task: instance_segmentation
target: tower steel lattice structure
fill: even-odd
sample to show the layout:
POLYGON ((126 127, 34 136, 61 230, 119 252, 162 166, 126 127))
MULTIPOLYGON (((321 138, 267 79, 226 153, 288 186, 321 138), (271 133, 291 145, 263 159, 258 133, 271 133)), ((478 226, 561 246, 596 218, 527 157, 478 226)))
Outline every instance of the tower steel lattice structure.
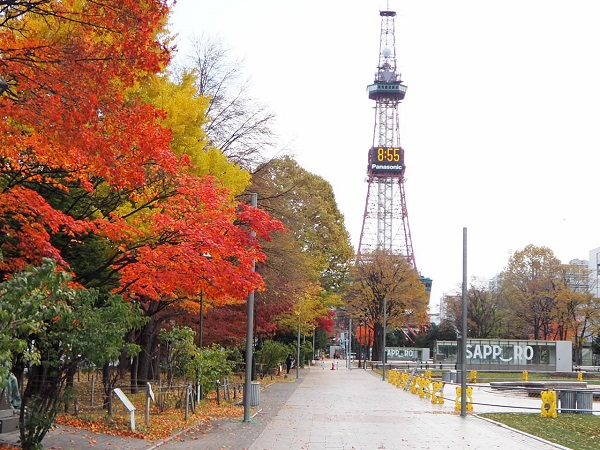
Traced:
POLYGON ((384 249, 396 254, 403 254, 416 271, 417 267, 414 254, 406 204, 404 185, 405 181, 404 151, 400 145, 400 132, 398 107, 405 96, 407 88, 402 82, 396 63, 395 26, 396 11, 380 11, 381 29, 378 65, 375 74, 374 82, 367 87, 369 98, 375 101, 375 118, 372 144, 368 154, 367 182, 368 186, 362 227, 357 254, 358 259, 378 249, 384 249))

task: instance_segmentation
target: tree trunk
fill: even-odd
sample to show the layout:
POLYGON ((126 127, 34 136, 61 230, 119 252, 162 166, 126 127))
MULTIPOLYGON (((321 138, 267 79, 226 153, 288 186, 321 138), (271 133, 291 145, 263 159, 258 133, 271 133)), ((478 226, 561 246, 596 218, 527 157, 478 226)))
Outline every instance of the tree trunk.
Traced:
POLYGON ((139 338, 138 345, 140 346, 141 350, 137 357, 137 387, 145 387, 148 380, 150 380, 150 372, 152 361, 153 345, 155 341, 154 336, 156 327, 153 319, 151 318, 149 322, 142 328, 139 338))
POLYGON ((21 405, 21 412, 19 420, 19 424, 21 445, 24 450, 31 450, 41 448, 41 443, 44 437, 52 425, 57 411, 57 404, 60 400, 61 388, 61 378, 56 370, 48 370, 46 366, 42 365, 35 365, 30 368, 27 385, 24 392, 21 405), (23 412, 27 410, 27 415, 23 412))
POLYGON ((111 378, 110 369, 110 363, 106 362, 103 366, 102 371, 102 380, 104 392, 104 397, 103 408, 106 409, 109 416, 112 416, 111 399, 111 392, 113 387, 111 378))
POLYGON ((373 360, 382 360, 383 329, 383 325, 380 323, 375 323, 374 328, 373 339, 372 356, 373 360))

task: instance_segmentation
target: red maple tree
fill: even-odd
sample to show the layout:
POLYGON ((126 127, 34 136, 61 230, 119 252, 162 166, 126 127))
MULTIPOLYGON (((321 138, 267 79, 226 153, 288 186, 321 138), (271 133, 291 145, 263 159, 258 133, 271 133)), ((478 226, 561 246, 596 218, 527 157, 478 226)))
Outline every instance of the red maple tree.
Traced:
POLYGON ((253 288, 261 288, 261 277, 251 270, 251 262, 263 258, 258 241, 249 230, 263 237, 280 225, 259 210, 239 204, 213 178, 194 178, 183 173, 190 160, 175 155, 169 148, 171 133, 157 121, 165 114, 135 94, 144 77, 161 72, 169 61, 171 49, 160 34, 167 19, 167 0, 102 0, 91 2, 49 0, 28 11, 22 1, 5 11, 0 30, 0 75, 10 83, 10 96, 0 98, 0 133, 3 151, 0 157, 0 249, 4 256, 0 269, 4 277, 28 264, 37 264, 47 255, 64 263, 64 248, 78 246, 92 234, 109 241, 104 262, 117 276, 120 293, 156 301, 177 299, 207 291, 215 299, 239 298, 253 288), (56 246, 57 236, 62 236, 63 249, 56 246))

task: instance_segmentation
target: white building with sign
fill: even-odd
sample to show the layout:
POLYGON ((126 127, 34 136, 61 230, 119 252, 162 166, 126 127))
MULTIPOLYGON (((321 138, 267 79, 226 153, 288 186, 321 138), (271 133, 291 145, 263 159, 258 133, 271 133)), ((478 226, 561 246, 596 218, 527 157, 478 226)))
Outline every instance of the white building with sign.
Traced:
POLYGON ((428 348, 397 347, 386 347, 386 355, 387 361, 428 361, 430 358, 430 349, 428 348))
MULTIPOLYGON (((572 341, 516 340, 494 339, 467 339, 466 352, 466 362, 469 370, 533 370, 563 372, 572 372, 572 341)), ((434 353, 435 361, 450 364, 459 362, 459 348, 456 341, 436 341, 434 345, 434 353)))

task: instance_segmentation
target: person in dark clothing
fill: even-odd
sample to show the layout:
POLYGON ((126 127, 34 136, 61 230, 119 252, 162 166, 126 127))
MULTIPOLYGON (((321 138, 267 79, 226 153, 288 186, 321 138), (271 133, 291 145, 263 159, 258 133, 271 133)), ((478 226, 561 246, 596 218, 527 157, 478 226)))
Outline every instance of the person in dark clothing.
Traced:
POLYGON ((291 368, 293 363, 293 358, 291 354, 288 354, 288 355, 285 361, 286 369, 286 374, 289 374, 291 368))

